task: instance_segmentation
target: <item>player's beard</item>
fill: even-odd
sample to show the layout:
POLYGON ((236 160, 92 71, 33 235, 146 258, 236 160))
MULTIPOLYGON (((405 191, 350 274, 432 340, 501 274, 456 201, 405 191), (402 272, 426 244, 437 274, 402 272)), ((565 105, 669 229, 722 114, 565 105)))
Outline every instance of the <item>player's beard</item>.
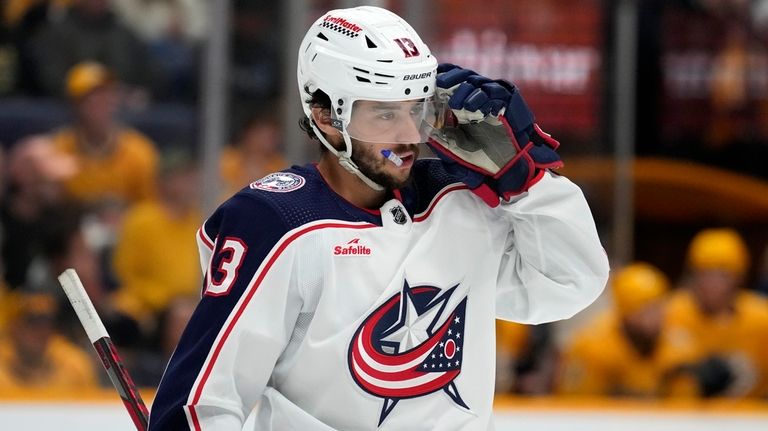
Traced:
MULTIPOLYGON (((412 169, 408 170, 408 175, 403 177, 397 177, 390 174, 386 171, 387 164, 393 163, 383 157, 378 151, 379 146, 362 143, 358 141, 353 140, 353 153, 351 158, 355 163, 362 174, 383 187, 390 190, 402 188, 409 182, 412 175, 412 169)), ((412 151, 414 155, 414 160, 418 157, 419 149, 418 144, 401 144, 402 151, 412 151)))

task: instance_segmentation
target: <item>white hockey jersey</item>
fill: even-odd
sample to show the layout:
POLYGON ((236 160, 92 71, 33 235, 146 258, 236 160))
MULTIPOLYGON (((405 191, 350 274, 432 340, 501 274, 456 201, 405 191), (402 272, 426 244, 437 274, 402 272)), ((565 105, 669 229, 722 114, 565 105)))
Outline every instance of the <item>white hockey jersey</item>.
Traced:
POLYGON ((494 389, 495 351, 494 322, 496 317, 526 323, 539 323, 568 318, 591 303, 601 292, 608 277, 608 264, 589 209, 579 188, 565 178, 547 173, 529 191, 512 202, 491 209, 462 184, 452 181, 437 160, 420 160, 414 165, 414 181, 376 211, 361 209, 344 200, 327 186, 314 165, 289 169, 258 180, 223 204, 205 223, 198 235, 205 277, 203 297, 171 359, 151 409, 150 430, 240 430, 253 408, 257 430, 487 430, 493 428, 492 405, 494 389))

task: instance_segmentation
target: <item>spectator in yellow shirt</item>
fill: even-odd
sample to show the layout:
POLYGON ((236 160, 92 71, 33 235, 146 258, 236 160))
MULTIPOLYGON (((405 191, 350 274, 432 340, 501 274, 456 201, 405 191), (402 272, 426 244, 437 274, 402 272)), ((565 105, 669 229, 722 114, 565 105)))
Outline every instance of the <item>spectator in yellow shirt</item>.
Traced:
POLYGON ((530 333, 529 326, 523 324, 497 319, 496 324, 496 383, 495 388, 496 392, 501 393, 514 392, 516 381, 516 364, 518 360, 523 354, 527 347, 530 333))
POLYGON ((613 307, 596 318, 578 333, 563 353, 561 371, 557 381, 557 390, 560 394, 590 396, 624 396, 657 397, 674 392, 694 393, 688 378, 674 379, 676 367, 687 360, 684 349, 680 349, 663 329, 664 325, 663 305, 669 288, 668 278, 659 270, 648 263, 636 262, 617 272, 612 281, 613 307))
POLYGON ((226 147, 221 155, 220 170, 223 179, 226 198, 230 196, 257 179, 261 178, 270 173, 276 172, 287 167, 287 163, 281 153, 279 147, 281 140, 279 124, 268 114, 259 113, 250 119, 239 133, 234 144, 226 147))
POLYGON ((551 393, 557 365, 557 351, 554 344, 551 324, 529 325, 496 319, 496 393, 513 393, 521 395, 542 395, 551 393))
POLYGON ((58 392, 93 389, 98 387, 95 363, 89 356, 73 343, 57 333, 56 324, 57 303, 51 295, 40 293, 25 293, 13 292, 14 314, 9 320, 7 330, 0 339, 0 391, 39 390, 50 392, 58 392))
POLYGON ((118 310, 131 316, 139 322, 142 328, 153 332, 157 317, 173 299, 179 296, 198 296, 201 277, 195 234, 202 221, 202 216, 199 209, 199 177, 197 168, 188 157, 176 154, 165 159, 159 187, 159 199, 148 201, 131 208, 125 216, 121 232, 116 243, 113 263, 120 285, 114 296, 114 302, 118 310))
POLYGON ((699 377, 701 396, 726 396, 735 397, 768 395, 768 302, 758 295, 742 288, 749 265, 750 256, 741 236, 733 229, 706 229, 697 234, 690 244, 687 258, 688 274, 681 288, 672 298, 668 306, 668 326, 674 337, 681 343, 687 343, 697 356, 687 369, 699 377))
POLYGON ((119 91, 118 84, 111 72, 102 65, 93 61, 76 64, 69 72, 66 79, 67 93, 72 103, 75 119, 73 124, 54 133, 53 137, 56 147, 60 152, 74 156, 78 166, 77 173, 65 182, 66 189, 74 198, 87 203, 98 204, 108 202, 123 205, 134 203, 154 196, 158 157, 155 145, 145 136, 135 129, 119 124, 116 119, 119 102, 119 91))

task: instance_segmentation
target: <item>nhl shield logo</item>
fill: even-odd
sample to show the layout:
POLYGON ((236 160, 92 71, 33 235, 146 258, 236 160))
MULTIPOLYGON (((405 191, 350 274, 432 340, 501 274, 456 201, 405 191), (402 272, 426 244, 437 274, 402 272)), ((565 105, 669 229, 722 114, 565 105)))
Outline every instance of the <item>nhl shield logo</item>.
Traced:
POLYGON ((305 180, 302 176, 287 172, 276 172, 268 175, 250 184, 250 188, 274 192, 284 193, 299 189, 305 184, 305 180))
POLYGON ((400 206, 395 206, 390 209, 390 212, 392 216, 395 223, 400 225, 404 225, 407 221, 407 216, 402 207, 400 206))

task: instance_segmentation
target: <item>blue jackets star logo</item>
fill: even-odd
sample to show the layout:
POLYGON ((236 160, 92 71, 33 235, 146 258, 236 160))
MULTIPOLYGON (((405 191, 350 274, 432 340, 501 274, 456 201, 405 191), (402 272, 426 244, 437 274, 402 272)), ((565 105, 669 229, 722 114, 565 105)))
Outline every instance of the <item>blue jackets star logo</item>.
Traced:
POLYGON ((462 298, 453 309, 448 309, 449 298, 456 293, 457 285, 445 290, 431 286, 410 287, 404 280, 403 290, 387 300, 370 314, 359 327, 350 343, 348 358, 350 373, 357 384, 368 393, 384 399, 379 421, 380 426, 401 399, 419 397, 443 390, 456 405, 469 409, 460 396, 454 381, 461 371, 463 353, 464 325, 467 297, 462 298))

